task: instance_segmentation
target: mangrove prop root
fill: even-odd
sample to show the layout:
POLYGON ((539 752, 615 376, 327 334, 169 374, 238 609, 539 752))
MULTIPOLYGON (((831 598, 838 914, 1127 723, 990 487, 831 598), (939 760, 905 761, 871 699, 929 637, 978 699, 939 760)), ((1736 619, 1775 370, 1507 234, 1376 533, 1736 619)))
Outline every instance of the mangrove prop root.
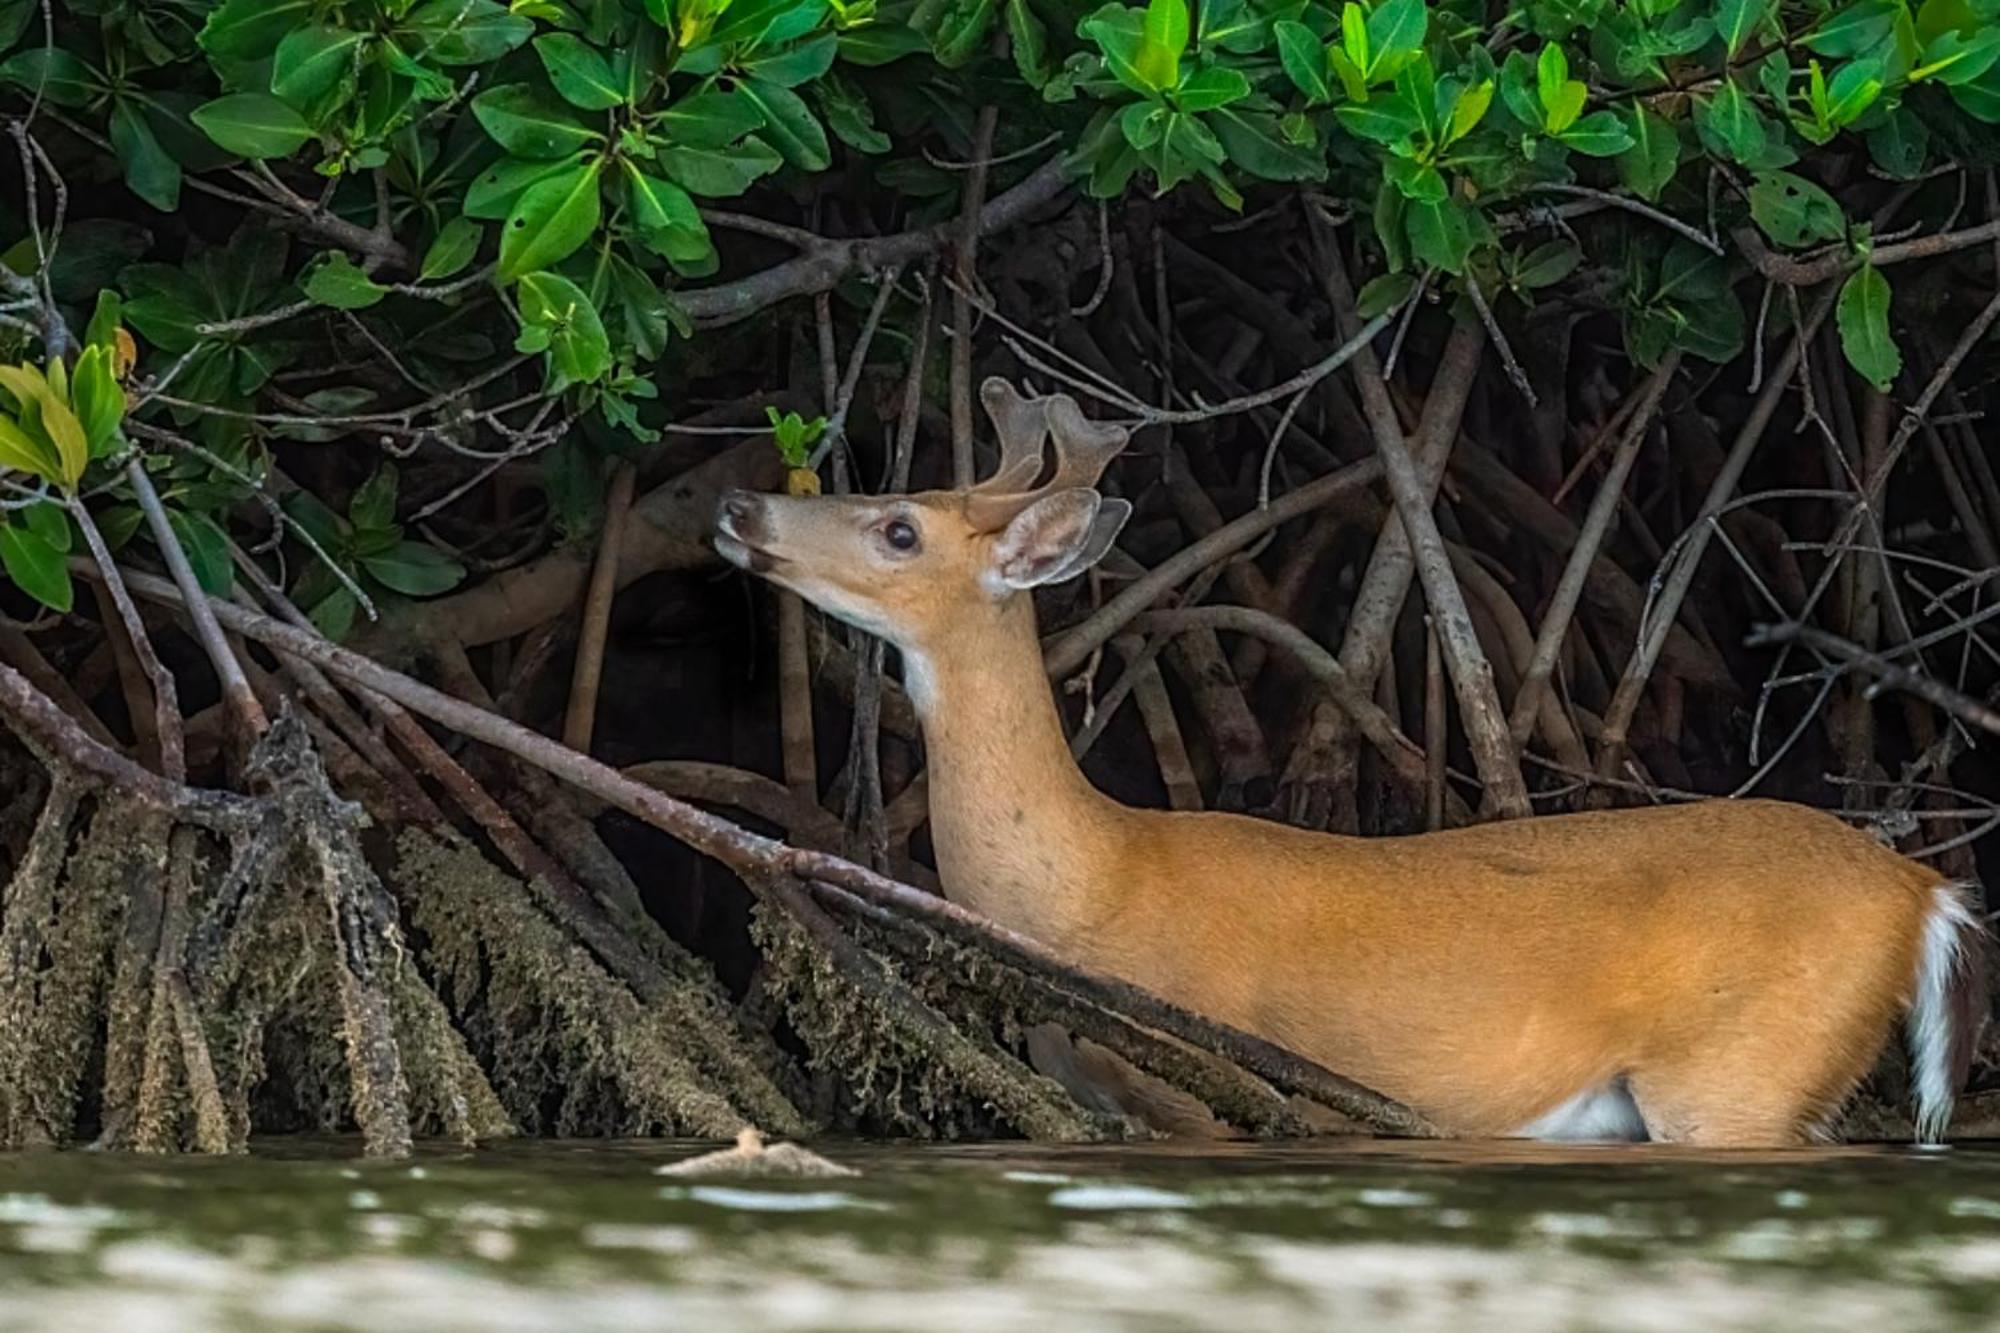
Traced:
POLYGON ((246 775, 259 792, 250 798, 191 792, 156 777, 127 786, 121 761, 31 694, 4 716, 49 769, 48 796, 0 898, 0 1147, 64 1144, 95 1127, 100 1146, 150 1151, 240 1152, 248 1141, 257 1089, 274 1075, 290 1082, 295 1105, 340 1108, 320 1120, 333 1128, 351 1114, 372 1154, 406 1153, 412 1137, 412 1104, 423 1107, 426 1122, 469 1142, 511 1131, 504 1110, 399 939, 392 901, 359 850, 359 811, 334 795, 298 717, 283 712, 256 750, 246 775), (285 1050, 278 1032, 303 1034, 285 1050))
POLYGON ((466 1028, 506 1110, 529 1132, 566 1135, 667 1133, 727 1139, 747 1121, 778 1134, 802 1134, 806 1122, 750 1057, 694 1035, 715 1025, 697 1019, 702 1001, 642 1000, 545 916, 522 883, 508 876, 456 835, 409 830, 398 838, 397 878, 413 905, 413 924, 428 937, 441 1000, 466 1028))
POLYGON ((1003 997, 1025 1022, 1049 1022, 1096 1042, 1115 1055, 1201 1102, 1219 1119, 1260 1137, 1302 1137, 1314 1132, 1312 1125, 1267 1083, 1235 1065, 1141 1026, 1123 1015, 1095 1005, 1046 978, 1008 964, 989 952, 949 941, 935 931, 846 895, 822 893, 820 899, 846 917, 867 922, 902 960, 979 996, 1003 997))
POLYGON ((929 1138, 991 1131, 991 1116, 1033 1139, 1059 1141, 1097 1141, 1125 1136, 1123 1122, 1082 1109, 1060 1086, 1017 1061, 965 1021, 954 1021, 917 992, 882 959, 841 931, 794 881, 775 880, 761 884, 754 930, 768 963, 767 982, 810 1048, 815 1068, 836 1070, 862 1130, 887 1130, 929 1138))

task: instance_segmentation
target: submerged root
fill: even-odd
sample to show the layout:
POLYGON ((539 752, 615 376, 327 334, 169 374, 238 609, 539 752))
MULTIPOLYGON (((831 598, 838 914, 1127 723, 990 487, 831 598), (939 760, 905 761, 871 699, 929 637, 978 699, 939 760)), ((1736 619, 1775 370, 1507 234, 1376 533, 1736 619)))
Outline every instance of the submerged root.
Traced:
POLYGON ((813 1068, 837 1073, 845 1121, 865 1131, 949 1138, 990 1135, 1002 1125, 1041 1141, 1092 1141, 1125 1136, 1124 1122, 1085 1110, 1058 1085, 1009 1055, 989 1034, 1019 1032, 1015 1016, 989 997, 935 983, 920 995, 876 953, 843 936, 800 895, 777 907, 772 893, 758 903, 752 929, 766 959, 768 984, 807 1046, 813 1068))
POLYGON ((535 907, 526 885, 504 873, 458 837, 406 830, 399 840, 397 877, 413 905, 413 925, 425 935, 441 998, 465 1027, 509 1113, 529 1132, 557 1134, 678 1134, 727 1138, 748 1120, 778 1133, 802 1133, 804 1121, 749 1055, 714 1018, 720 1000, 679 978, 660 999, 645 1004, 535 907))

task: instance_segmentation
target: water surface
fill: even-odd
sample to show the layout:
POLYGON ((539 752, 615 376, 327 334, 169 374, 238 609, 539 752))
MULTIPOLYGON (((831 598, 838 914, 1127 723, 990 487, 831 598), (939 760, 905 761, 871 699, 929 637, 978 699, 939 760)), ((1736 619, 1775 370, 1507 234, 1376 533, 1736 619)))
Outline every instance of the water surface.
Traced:
POLYGON ((106 1157, 80 1153, 0 1156, 0 1329, 565 1329, 1228 1329, 1323 1327, 1540 1330, 1982 1328, 2000 1321, 2000 1148, 1823 1150, 1702 1156, 1665 1149, 1343 1144, 1115 1148, 826 1146, 862 1176, 827 1181, 678 1180, 654 1172, 696 1150, 692 1143, 524 1144, 466 1154, 434 1150, 396 1165, 354 1161, 349 1140, 282 1140, 235 1160, 106 1157))

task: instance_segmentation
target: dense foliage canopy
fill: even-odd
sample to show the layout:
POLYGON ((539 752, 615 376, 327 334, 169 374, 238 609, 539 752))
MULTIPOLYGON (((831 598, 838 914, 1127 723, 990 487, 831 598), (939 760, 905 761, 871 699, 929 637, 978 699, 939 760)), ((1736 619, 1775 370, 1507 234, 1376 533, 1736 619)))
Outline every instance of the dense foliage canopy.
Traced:
MULTIPOLYGON (((600 461, 651 440, 683 411, 676 392, 703 363, 704 328, 828 285, 820 277, 770 282, 770 239, 815 247, 815 218, 866 233, 949 220, 983 151, 999 190, 1058 157, 1092 195, 1195 190, 1226 210, 1254 209, 1273 183, 1307 186, 1366 219, 1377 264, 1362 313, 1396 310, 1421 287, 1466 293, 1485 306, 1562 294, 1619 311, 1631 357, 1649 367, 1670 348, 1724 363, 1746 348, 1745 263, 1833 257, 1842 347, 1861 376, 1887 387, 1900 369, 1892 282, 1863 258, 1878 239, 1841 189, 1859 173, 1903 182, 1988 156, 2000 120, 2000 32, 1993 0, 1537 0, 1509 9, 1421 0, 1152 0, 1143 8, 1033 0, 9 0, 0 4, 0 71, 21 162, 1 220, 10 287, 4 454, 13 485, 102 496, 101 524, 114 545, 140 526, 104 460, 139 445, 163 477, 176 530, 212 589, 230 582, 226 532, 275 442, 353 439, 396 456, 439 445, 479 460, 540 455, 569 529, 589 529, 600 461), (1523 225, 1552 208, 1610 192, 1627 214, 1591 251, 1523 225), (34 314, 42 289, 87 351, 67 377, 42 343, 56 325, 34 314), (136 429, 120 432, 112 382, 127 377, 137 335, 136 429), (981 107, 999 110, 990 145, 978 133, 981 107), (1717 240, 1753 226, 1748 248, 1717 240)), ((325 628, 342 633, 365 602, 448 591, 465 567, 398 522, 397 473, 387 462, 338 506, 293 489, 285 513, 315 558, 296 564, 297 592, 325 628)), ((69 605, 66 525, 52 508, 15 499, 0 530, 0 553, 15 584, 53 607, 69 605)))

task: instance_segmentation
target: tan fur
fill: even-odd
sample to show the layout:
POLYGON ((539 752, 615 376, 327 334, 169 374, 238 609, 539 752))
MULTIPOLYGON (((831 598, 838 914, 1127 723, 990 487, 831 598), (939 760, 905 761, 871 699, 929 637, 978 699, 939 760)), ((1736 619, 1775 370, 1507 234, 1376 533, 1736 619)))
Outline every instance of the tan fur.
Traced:
POLYGON ((1654 1138, 1709 1144, 1793 1143, 1828 1119, 1874 1061, 1912 988, 1921 933, 1940 877, 1824 813, 1773 801, 1729 801, 1551 817, 1400 838, 1342 838, 1235 815, 1128 809, 1094 790, 1071 760, 1043 668, 1030 596, 994 586, 989 567, 995 536, 968 523, 960 493, 882 499, 758 499, 718 542, 728 556, 900 645, 929 746, 933 840, 947 895, 1089 968, 1132 980, 1190 1008, 1271 1039, 1415 1107, 1458 1135, 1512 1134, 1578 1093, 1624 1079, 1654 1138), (921 549, 898 554, 881 542, 882 524, 897 516, 922 528, 921 549))

